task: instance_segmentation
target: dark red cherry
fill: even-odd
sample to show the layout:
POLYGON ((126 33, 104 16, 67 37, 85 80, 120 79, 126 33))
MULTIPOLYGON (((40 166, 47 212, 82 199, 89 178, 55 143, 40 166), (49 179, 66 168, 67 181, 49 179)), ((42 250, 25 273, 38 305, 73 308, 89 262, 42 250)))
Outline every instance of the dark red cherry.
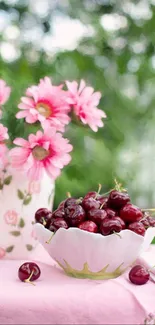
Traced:
POLYGON ((135 266, 130 270, 129 274, 129 278, 132 283, 138 285, 142 285, 146 283, 147 283, 150 278, 150 274, 149 274, 148 270, 141 265, 137 265, 135 266))
POLYGON ((35 214, 35 221, 38 223, 40 223, 44 225, 45 226, 48 220, 51 219, 52 215, 52 212, 49 210, 45 208, 41 208, 37 210, 35 214))
POLYGON ((27 282, 31 283, 31 282, 36 280, 40 277, 41 273, 39 266, 35 263, 31 262, 27 262, 23 264, 19 267, 18 274, 18 276, 21 281, 27 282))
POLYGON ((144 226, 146 230, 149 226, 150 228, 150 223, 148 218, 150 217, 146 216, 145 218, 145 214, 144 216, 140 221, 144 226))
POLYGON ((130 224, 129 223, 128 229, 142 236, 146 235, 145 234, 145 226, 140 222, 134 222, 130 224))
POLYGON ((61 202, 60 203, 58 207, 58 209, 64 208, 64 205, 66 200, 65 200, 61 202))
POLYGON ((120 217, 116 215, 116 216, 111 219, 116 220, 120 222, 122 227, 122 230, 126 228, 126 224, 125 223, 120 217))
POLYGON ((76 204, 78 199, 71 197, 69 197, 69 198, 65 200, 64 207, 65 208, 69 207, 68 206, 76 204))
POLYGON ((96 233, 98 232, 98 228, 97 225, 92 221, 88 220, 86 221, 85 221, 80 224, 79 224, 78 228, 82 230, 88 231, 89 232, 96 233))
POLYGON ((143 217, 140 221, 141 222, 142 222, 145 227, 146 228, 151 227, 155 227, 155 218, 151 216, 150 215, 148 212, 144 212, 143 217))
POLYGON ((55 210, 52 214, 52 218, 64 218, 65 214, 64 209, 63 208, 59 208, 55 210))
POLYGON ((119 232, 123 229, 122 228, 120 220, 117 220, 116 217, 112 219, 107 218, 101 222, 100 229, 101 234, 105 236, 109 235, 115 232, 119 232))
POLYGON ((155 218, 150 216, 149 215, 148 219, 150 227, 155 227, 155 218))
POLYGON ((116 216, 117 214, 117 212, 112 209, 108 208, 103 209, 106 211, 107 215, 108 218, 112 218, 116 216))
POLYGON ((68 229, 68 225, 66 221, 62 218, 58 218, 56 219, 52 219, 50 224, 48 228, 51 232, 55 232, 60 228, 68 229))
POLYGON ((82 202, 82 206, 86 212, 87 211, 88 211, 92 209, 99 209, 100 207, 100 202, 96 200, 95 199, 90 197, 91 198, 86 198, 86 199, 84 198, 82 202))
POLYGON ((93 221, 97 224, 99 225, 101 222, 102 221, 107 217, 107 215, 106 211, 105 211, 101 209, 92 209, 88 211, 87 216, 89 220, 93 221))
POLYGON ((99 201, 101 206, 102 206, 103 210, 104 209, 108 207, 107 202, 108 202, 108 198, 104 196, 99 196, 101 197, 97 198, 97 201, 99 201))
POLYGON ((75 204, 76 205, 71 205, 66 208, 65 209, 65 219, 69 225, 70 226, 75 227, 79 225, 79 224, 85 220, 86 216, 86 214, 84 210, 81 205, 75 204))
POLYGON ((117 210, 118 209, 122 208, 124 206, 128 203, 130 202, 130 198, 128 194, 123 192, 115 191, 117 190, 112 190, 109 195, 108 202, 107 201, 108 206, 112 208, 117 210))
POLYGON ((126 222, 129 223, 139 221, 143 218, 143 214, 141 210, 136 206, 132 204, 128 204, 126 205, 120 210, 119 214, 122 219, 126 222))
POLYGON ((100 195, 96 192, 94 191, 90 192, 88 192, 84 197, 84 199, 93 198, 97 199, 100 195))

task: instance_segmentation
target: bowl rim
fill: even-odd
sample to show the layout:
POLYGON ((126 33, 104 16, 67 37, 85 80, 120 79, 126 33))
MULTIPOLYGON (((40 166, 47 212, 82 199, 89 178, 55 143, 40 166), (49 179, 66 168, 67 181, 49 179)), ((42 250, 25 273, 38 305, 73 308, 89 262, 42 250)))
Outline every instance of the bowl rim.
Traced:
POLYGON ((71 227, 67 229, 63 228, 59 228, 55 233, 46 228, 41 224, 39 223, 35 223, 33 227, 36 228, 44 229, 45 231, 50 233, 51 235, 53 232, 54 236, 58 236, 58 234, 68 232, 68 233, 72 233, 74 232, 86 234, 87 236, 97 238, 103 238, 103 240, 106 240, 111 237, 115 235, 116 237, 116 235, 121 238, 121 234, 126 234, 124 233, 130 234, 134 237, 133 238, 145 239, 147 233, 151 231, 152 231, 153 228, 155 232, 155 227, 149 227, 146 231, 144 236, 142 236, 134 232, 129 229, 124 229, 120 231, 121 232, 115 234, 115 233, 105 236, 99 233, 96 233, 88 232, 84 230, 80 229, 76 227, 71 227))

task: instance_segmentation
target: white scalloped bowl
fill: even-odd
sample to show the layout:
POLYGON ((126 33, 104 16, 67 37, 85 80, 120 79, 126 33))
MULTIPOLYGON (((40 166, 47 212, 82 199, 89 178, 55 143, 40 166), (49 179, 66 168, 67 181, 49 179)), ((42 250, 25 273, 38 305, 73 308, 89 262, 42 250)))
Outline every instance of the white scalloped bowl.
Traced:
POLYGON ((141 253, 147 250, 155 235, 155 228, 148 228, 144 237, 141 236, 127 229, 122 231, 118 234, 112 234, 108 236, 103 236, 100 234, 96 234, 84 231, 77 228, 71 228, 67 229, 60 228, 53 236, 49 244, 47 242, 53 233, 38 223, 34 225, 36 234, 40 242, 50 255, 68 275, 79 278, 104 279, 108 279, 117 277, 123 273, 139 257, 141 253))

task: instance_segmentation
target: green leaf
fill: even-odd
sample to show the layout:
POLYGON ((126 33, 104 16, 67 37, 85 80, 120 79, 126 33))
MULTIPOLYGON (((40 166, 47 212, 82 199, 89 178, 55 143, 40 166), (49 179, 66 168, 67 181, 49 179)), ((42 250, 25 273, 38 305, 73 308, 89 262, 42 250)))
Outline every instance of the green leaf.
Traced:
POLYGON ((22 191, 18 189, 17 192, 18 197, 21 201, 22 200, 24 199, 24 195, 22 191))
POLYGON ((17 237, 21 235, 20 231, 12 231, 9 233, 13 235, 13 236, 17 237))
POLYGON ((28 251, 32 251, 33 250, 33 246, 29 244, 27 244, 26 247, 28 251))
POLYGON ((27 205, 31 202, 32 198, 33 197, 29 196, 25 198, 23 202, 24 205, 27 205))
POLYGON ((9 185, 10 184, 12 180, 12 176, 11 175, 9 176, 4 179, 4 183, 5 185, 9 185))
POLYGON ((22 228, 25 226, 25 222, 23 218, 21 218, 18 225, 21 229, 22 228))
POLYGON ((155 244, 155 236, 154 238, 151 244, 155 244))
POLYGON ((6 248, 6 252, 9 253, 13 251, 14 247, 13 245, 11 246, 10 246, 6 248))

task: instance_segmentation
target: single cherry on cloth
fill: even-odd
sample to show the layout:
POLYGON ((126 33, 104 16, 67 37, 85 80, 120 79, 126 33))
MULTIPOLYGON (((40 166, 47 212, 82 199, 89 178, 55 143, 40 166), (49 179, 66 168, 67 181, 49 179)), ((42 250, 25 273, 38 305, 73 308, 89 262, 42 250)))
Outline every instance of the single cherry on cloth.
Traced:
POLYGON ((95 223, 92 221, 88 220, 83 222, 78 226, 79 229, 94 233, 97 233, 98 232, 98 228, 96 224, 97 223, 95 223))
POLYGON ((87 216, 89 220, 93 221, 97 224, 99 225, 101 222, 102 221, 107 217, 107 214, 105 210, 99 209, 92 209, 88 211, 87 216))
POLYGON ((46 225, 47 222, 50 218, 51 220, 52 214, 53 213, 49 210, 45 208, 41 208, 37 210, 35 214, 35 220, 36 222, 41 224, 46 225))
POLYGON ((40 277, 41 273, 39 266, 35 263, 31 262, 27 262, 23 264, 19 267, 18 274, 18 276, 21 281, 28 283, 33 284, 33 281, 37 280, 40 277))
POLYGON ((105 236, 112 234, 116 232, 120 232, 122 230, 122 226, 120 220, 116 217, 110 219, 108 218, 107 218, 101 222, 100 229, 101 234, 105 236))
POLYGON ((54 218, 56 219, 52 219, 48 227, 48 228, 51 232, 55 232, 60 228, 68 229, 68 225, 66 221, 62 218, 56 218, 58 219, 54 218))
POLYGON ((145 230, 146 232, 145 226, 140 222, 134 222, 130 224, 129 223, 128 229, 142 236, 146 235, 145 234, 145 230))
POLYGON ((112 190, 109 195, 108 202, 107 201, 108 206, 112 208, 117 210, 120 209, 128 203, 130 202, 130 198, 128 194, 125 192, 121 192, 116 190, 112 190))
POLYGON ((86 219, 86 214, 84 210, 81 205, 75 204, 76 205, 71 205, 66 208, 65 209, 65 217, 64 217, 67 222, 69 225, 70 226, 75 227, 77 226, 86 219))
POLYGON ((119 214, 120 216, 125 222, 130 223, 139 221, 143 218, 143 214, 141 210, 136 206, 132 204, 127 204, 120 210, 119 214))
POLYGON ((84 198, 82 202, 82 206, 86 212, 87 211, 88 211, 92 209, 99 209, 101 204, 100 203, 99 201, 95 200, 96 199, 89 197, 91 198, 84 198))
POLYGON ((136 265, 130 270, 129 274, 129 278, 132 283, 138 285, 142 285, 146 283, 147 283, 150 278, 150 276, 149 272, 146 268, 141 265, 136 265))

